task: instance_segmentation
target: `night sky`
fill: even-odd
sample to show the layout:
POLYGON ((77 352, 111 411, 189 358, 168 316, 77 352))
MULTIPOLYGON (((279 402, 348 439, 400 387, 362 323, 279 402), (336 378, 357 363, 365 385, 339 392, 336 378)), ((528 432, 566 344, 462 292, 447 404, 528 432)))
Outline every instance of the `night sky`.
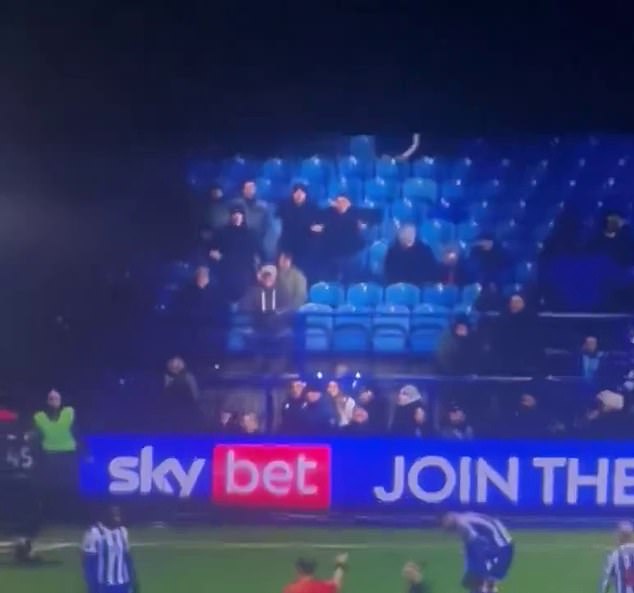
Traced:
POLYGON ((158 145, 199 145, 214 137, 276 133, 289 135, 316 130, 349 132, 420 129, 437 133, 485 133, 514 130, 631 130, 634 104, 632 10, 627 3, 594 3, 588 8, 563 2, 499 3, 435 3, 423 1, 357 2, 230 3, 208 2, 152 3, 44 3, 17 3, 2 18, 3 120, 10 139, 28 144, 67 143, 106 147, 133 141, 158 145))

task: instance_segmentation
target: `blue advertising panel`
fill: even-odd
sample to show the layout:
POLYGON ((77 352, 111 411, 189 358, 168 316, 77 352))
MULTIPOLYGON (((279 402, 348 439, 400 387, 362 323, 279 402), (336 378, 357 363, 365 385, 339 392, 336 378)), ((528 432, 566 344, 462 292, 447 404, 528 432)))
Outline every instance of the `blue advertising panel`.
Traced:
POLYGON ((481 508, 500 513, 575 514, 619 513, 634 508, 634 447, 626 443, 534 442, 464 442, 378 439, 316 440, 171 438, 112 437, 88 439, 90 457, 82 464, 81 483, 83 493, 88 496, 142 497, 157 494, 185 499, 207 499, 210 503, 225 506, 298 510, 355 510, 369 512, 434 512, 443 508, 481 508))

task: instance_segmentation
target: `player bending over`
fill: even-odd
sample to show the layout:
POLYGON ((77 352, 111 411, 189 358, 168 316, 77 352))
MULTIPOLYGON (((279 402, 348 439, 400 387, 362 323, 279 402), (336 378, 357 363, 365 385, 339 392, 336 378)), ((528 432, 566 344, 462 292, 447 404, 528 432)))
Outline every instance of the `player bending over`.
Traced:
POLYGON ((84 575, 87 593, 139 593, 133 561, 131 556, 127 530, 122 524, 120 510, 116 507, 110 507, 105 513, 103 519, 95 524, 86 532, 82 546, 84 575))
POLYGON ((496 593, 498 583, 506 577, 512 563, 514 554, 514 547, 512 539, 508 531, 500 521, 491 517, 476 513, 467 512, 463 513, 447 513, 442 519, 443 528, 458 532, 464 541, 465 571, 462 583, 463 587, 473 593, 496 593))
POLYGON ((606 593, 612 588, 617 593, 634 593, 634 527, 630 521, 619 523, 617 530, 617 547, 608 555, 600 588, 600 593, 606 593))

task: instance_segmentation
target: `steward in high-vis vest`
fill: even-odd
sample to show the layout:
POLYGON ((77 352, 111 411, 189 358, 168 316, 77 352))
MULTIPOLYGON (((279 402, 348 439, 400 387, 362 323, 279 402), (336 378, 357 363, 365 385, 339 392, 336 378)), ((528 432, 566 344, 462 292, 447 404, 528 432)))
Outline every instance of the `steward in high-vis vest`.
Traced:
POLYGON ((59 392, 53 389, 48 393, 46 409, 36 412, 33 419, 35 431, 41 447, 41 468, 40 475, 45 496, 45 518, 65 521, 75 518, 78 489, 78 475, 76 425, 74 408, 62 405, 62 398, 59 392))

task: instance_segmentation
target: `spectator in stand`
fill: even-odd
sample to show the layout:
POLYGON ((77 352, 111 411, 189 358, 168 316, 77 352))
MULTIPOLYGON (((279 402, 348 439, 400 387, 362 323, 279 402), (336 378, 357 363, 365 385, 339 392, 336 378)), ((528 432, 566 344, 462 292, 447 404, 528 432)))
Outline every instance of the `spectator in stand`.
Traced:
POLYGON ((177 315, 182 324, 179 330, 180 338, 178 342, 185 352, 190 352, 192 356, 202 356, 216 360, 222 359, 225 345, 227 323, 229 311, 217 288, 212 286, 210 279, 210 269, 206 266, 199 266, 196 270, 193 283, 185 287, 180 294, 176 309, 177 315))
POLYGON ((551 430, 552 426, 547 416, 544 412, 537 398, 532 393, 523 393, 520 398, 517 406, 509 419, 505 421, 503 432, 507 438, 526 439, 539 439, 544 438, 552 434, 551 430))
POLYGON ((497 283, 489 282, 484 285, 474 304, 475 310, 481 312, 500 312, 504 307, 504 300, 497 283))
POLYGON ((459 245, 448 245, 443 249, 438 270, 438 281, 443 284, 450 285, 462 286, 468 282, 468 274, 465 262, 464 263, 459 245))
POLYGON ((327 387, 327 392, 332 401, 334 408, 338 426, 343 427, 348 425, 351 419, 356 404, 354 399, 343 391, 340 382, 333 380, 329 380, 327 387))
POLYGON ((180 356, 174 356, 167 361, 164 379, 164 386, 159 409, 159 428, 166 431, 177 432, 184 432, 202 429, 199 405, 200 394, 197 381, 193 374, 188 370, 184 359, 180 356))
POLYGON ((241 427, 240 426, 240 421, 236 412, 226 411, 221 411, 218 426, 218 432, 221 434, 233 435, 240 434, 241 427))
POLYGON ((221 186, 215 185, 210 188, 209 197, 204 214, 204 219, 205 227, 210 231, 212 236, 229 222, 229 210, 227 202, 224 199, 224 192, 221 186))
POLYGON ((302 305, 306 303, 308 290, 307 287, 307 280, 303 272, 293 265, 293 258, 290 252, 281 252, 278 258, 278 269, 277 284, 280 289, 284 291, 288 298, 289 309, 294 310, 298 310, 302 305))
POLYGON ((398 393, 396 399, 396 405, 390 428, 390 433, 395 436, 406 437, 429 437, 433 436, 433 429, 430 422, 425 405, 425 401, 419 390, 413 385, 405 385, 398 393))
POLYGON ((604 352, 600 351, 597 337, 591 335, 584 338, 579 356, 576 360, 572 375, 581 375, 588 383, 595 383, 603 376, 604 356, 604 352))
POLYGON ((365 385, 358 388, 356 401, 358 406, 366 410, 369 416, 369 429, 372 434, 377 435, 381 435, 386 432, 388 424, 388 413, 386 400, 382 397, 370 386, 365 385))
POLYGON ((304 391, 306 387, 306 383, 299 380, 293 380, 289 386, 288 392, 286 397, 282 404, 281 413, 281 418, 279 430, 280 433, 287 436, 297 435, 301 435, 304 428, 304 410, 306 403, 304 396, 304 391))
POLYGON ((240 304, 241 310, 252 315, 253 319, 252 350, 258 354, 270 352, 278 354, 286 352, 289 346, 291 318, 289 316, 289 299, 284 291, 277 286, 277 268, 272 265, 264 265, 258 273, 258 282, 247 291, 240 304))
POLYGON ((603 390, 596 397, 596 402, 577 426, 581 437, 593 440, 604 440, 627 439, 631 437, 632 428, 631 423, 625 408, 625 400, 622 394, 607 390, 603 390))
POLYGON ((590 241, 587 249, 592 253, 598 255, 603 255, 608 257, 618 264, 627 267, 634 265, 634 240, 630 229, 625 220, 617 213, 611 212, 605 216, 602 229, 599 235, 590 241))
POLYGON ((322 233, 322 249, 326 267, 326 275, 333 280, 342 281, 353 281, 357 271, 358 255, 365 245, 364 230, 368 226, 346 196, 338 196, 333 202, 331 207, 322 214, 322 224, 315 227, 316 231, 322 233))
POLYGON ((465 411, 459 404, 453 403, 449 408, 444 426, 441 431, 442 438, 450 440, 472 440, 474 437, 474 430, 470 425, 465 411))
POLYGON ((374 435, 370 421, 369 413, 363 408, 357 405, 353 410, 350 420, 350 422, 341 428, 341 432, 344 436, 351 437, 366 437, 374 435))
POLYGON ((509 259, 507 254, 501 246, 497 243, 493 234, 483 233, 473 245, 466 264, 471 281, 483 284, 494 283, 501 283, 503 279, 503 275, 509 259))
POLYGON ((399 229, 397 238, 390 246, 387 252, 384 265, 384 273, 387 284, 391 284, 404 282, 416 285, 432 282, 436 279, 438 266, 432 250, 429 246, 417 238, 415 225, 405 224, 399 229))
POLYGON ((238 199, 237 202, 243 206, 246 220, 246 224, 254 233, 257 240, 260 251, 264 252, 266 243, 267 236, 272 227, 272 220, 271 213, 266 203, 256 199, 257 188, 254 180, 247 180, 242 187, 241 194, 238 199))
POLYGON ((331 434, 337 424, 333 411, 332 403, 324 397, 320 386, 313 384, 309 384, 305 390, 305 396, 306 403, 304 407, 303 424, 303 433, 307 435, 322 436, 331 434))
POLYGON ((252 412, 248 412, 241 415, 239 423, 240 427, 240 433, 243 435, 257 435, 260 431, 260 426, 258 418, 256 414, 252 412))
POLYGON ((219 230, 212 242, 212 248, 209 254, 212 260, 217 263, 219 284, 226 301, 232 303, 240 300, 253 280, 255 273, 255 267, 257 260, 261 253, 255 236, 246 224, 244 206, 234 203, 230 208, 230 219, 228 224, 223 228, 219 230))
POLYGON ((493 354, 499 365, 498 372, 510 375, 533 375, 539 367, 539 358, 541 347, 539 341, 539 334, 536 330, 536 317, 527 308, 524 298, 520 294, 515 294, 510 297, 507 310, 495 321, 493 354))
POLYGON ((442 374, 449 375, 466 375, 475 373, 477 369, 477 358, 475 338, 469 323, 469 319, 465 316, 459 316, 445 333, 441 339, 436 358, 437 371, 442 374))
POLYGON ((319 233, 322 228, 320 225, 321 215, 319 208, 313 202, 308 199, 306 186, 302 184, 295 184, 292 189, 292 194, 289 200, 281 202, 278 206, 276 214, 281 223, 282 231, 279 241, 278 248, 282 251, 292 254, 294 259, 302 269, 311 270, 316 256, 319 233))

